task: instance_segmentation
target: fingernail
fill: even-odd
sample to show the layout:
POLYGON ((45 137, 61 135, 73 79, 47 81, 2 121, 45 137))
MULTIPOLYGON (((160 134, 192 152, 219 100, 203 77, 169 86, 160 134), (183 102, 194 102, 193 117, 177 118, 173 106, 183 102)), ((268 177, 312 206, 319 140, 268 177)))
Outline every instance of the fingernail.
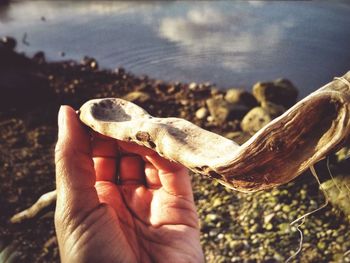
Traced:
POLYGON ((59 131, 58 136, 59 138, 61 134, 62 135, 65 129, 65 119, 64 106, 60 106, 60 108, 58 114, 58 125, 59 131))

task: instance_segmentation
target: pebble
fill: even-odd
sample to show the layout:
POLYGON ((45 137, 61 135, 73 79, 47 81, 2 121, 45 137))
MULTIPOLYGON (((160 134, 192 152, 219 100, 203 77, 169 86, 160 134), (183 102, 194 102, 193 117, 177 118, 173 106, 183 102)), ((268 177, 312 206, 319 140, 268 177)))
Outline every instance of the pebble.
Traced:
POLYGON ((144 92, 138 91, 133 91, 122 97, 123 99, 131 102, 140 103, 144 103, 149 101, 151 97, 150 96, 150 95, 144 92))
POLYGON ((226 101, 232 104, 241 104, 251 108, 258 106, 257 100, 255 98, 250 92, 240 89, 239 89, 231 88, 233 89, 228 89, 226 92, 225 99, 226 101))
POLYGON ((10 50, 14 50, 17 44, 16 38, 15 40, 14 38, 7 36, 3 37, 2 36, 0 43, 0 47, 2 46, 10 50))
POLYGON ((298 95, 298 91, 296 87, 292 83, 292 82, 286 79, 278 79, 272 82, 259 82, 254 85, 252 91, 254 96, 260 103, 268 101, 288 108, 294 104, 295 104, 298 95))
POLYGON ((195 114, 196 118, 201 120, 206 118, 207 117, 209 112, 208 112, 207 108, 203 107, 202 107, 198 109, 195 114))
POLYGON ((242 130, 248 133, 253 134, 254 134, 271 121, 272 119, 271 117, 266 110, 260 107, 255 107, 246 114, 242 120, 241 125, 242 130))
POLYGON ((188 87, 189 87, 190 90, 196 90, 198 87, 197 83, 193 82, 191 83, 190 83, 188 87))

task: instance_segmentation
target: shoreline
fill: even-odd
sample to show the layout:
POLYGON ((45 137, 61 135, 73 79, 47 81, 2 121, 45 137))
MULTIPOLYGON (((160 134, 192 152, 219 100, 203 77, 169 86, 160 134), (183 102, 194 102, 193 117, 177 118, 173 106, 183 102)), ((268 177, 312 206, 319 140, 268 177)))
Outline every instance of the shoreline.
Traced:
MULTIPOLYGON (((187 119, 201 127, 242 143, 261 127, 295 103, 297 90, 289 80, 279 80, 257 84, 252 93, 241 90, 220 90, 210 84, 167 82, 150 78, 146 76, 136 76, 122 68, 115 70, 99 70, 98 61, 87 57, 81 63, 73 61, 46 62, 44 52, 37 52, 32 59, 15 52, 15 43, 9 38, 0 42, 0 90, 3 94, 0 98, 0 135, 1 149, 0 160, 1 166, 0 207, 4 210, 0 214, 0 236, 4 243, 12 243, 21 254, 20 258, 24 262, 58 262, 58 252, 54 234, 52 209, 43 213, 40 217, 32 221, 14 225, 8 224, 8 219, 16 212, 29 206, 42 194, 55 188, 54 175, 53 152, 57 132, 56 117, 59 105, 67 104, 77 108, 88 99, 106 97, 121 97, 140 105, 152 115, 162 117, 179 117, 187 119)), ((277 262, 284 261, 298 249, 299 235, 296 229, 292 229, 289 224, 298 217, 322 205, 324 201, 316 182, 310 174, 306 173, 285 186, 254 194, 244 194, 231 191, 208 179, 192 174, 194 194, 201 221, 201 239, 207 262, 277 262)), ((311 216, 301 228, 304 233, 303 251, 299 258, 304 262, 337 261, 350 247, 350 226, 344 217, 332 207, 328 206, 322 212, 311 216)), ((320 173, 321 178, 329 175, 320 173)))

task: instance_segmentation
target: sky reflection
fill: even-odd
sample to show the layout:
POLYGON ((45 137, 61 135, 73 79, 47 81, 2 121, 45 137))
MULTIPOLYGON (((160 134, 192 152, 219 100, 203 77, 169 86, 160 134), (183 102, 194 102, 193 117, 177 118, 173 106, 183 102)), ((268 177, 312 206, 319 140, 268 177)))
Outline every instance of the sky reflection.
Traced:
POLYGON ((247 12, 242 12, 239 10, 235 12, 225 12, 210 5, 190 9, 183 17, 166 17, 162 19, 159 30, 160 36, 177 43, 184 47, 189 54, 224 53, 225 55, 220 62, 223 67, 238 72, 242 72, 254 62, 254 58, 248 54, 263 50, 267 56, 280 44, 286 29, 293 27, 295 23, 292 18, 287 16, 281 21, 271 21, 268 23, 261 23, 261 18, 253 16, 247 12))

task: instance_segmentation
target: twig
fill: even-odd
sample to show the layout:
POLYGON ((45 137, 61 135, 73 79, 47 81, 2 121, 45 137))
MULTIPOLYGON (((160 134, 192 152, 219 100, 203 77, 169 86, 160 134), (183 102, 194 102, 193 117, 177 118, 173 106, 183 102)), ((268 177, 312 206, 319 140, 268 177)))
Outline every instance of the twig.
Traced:
POLYGON ((44 194, 38 199, 36 203, 35 203, 30 207, 29 208, 14 215, 10 220, 11 223, 20 223, 25 220, 35 217, 40 211, 54 203, 56 200, 56 195, 57 197, 56 189, 52 191, 44 194))
MULTIPOLYGON (((312 214, 313 214, 319 211, 327 206, 329 202, 329 200, 328 196, 326 192, 322 191, 324 195, 326 202, 320 207, 301 216, 295 220, 290 224, 291 226, 302 220, 300 224, 296 226, 296 229, 299 231, 300 235, 300 241, 298 250, 291 256, 285 261, 286 263, 293 259, 294 258, 300 253, 302 249, 303 237, 303 233, 299 227, 305 223, 305 219, 312 214)), ((321 184, 314 167, 313 165, 309 167, 312 174, 316 179, 320 187, 321 185, 321 184)))

